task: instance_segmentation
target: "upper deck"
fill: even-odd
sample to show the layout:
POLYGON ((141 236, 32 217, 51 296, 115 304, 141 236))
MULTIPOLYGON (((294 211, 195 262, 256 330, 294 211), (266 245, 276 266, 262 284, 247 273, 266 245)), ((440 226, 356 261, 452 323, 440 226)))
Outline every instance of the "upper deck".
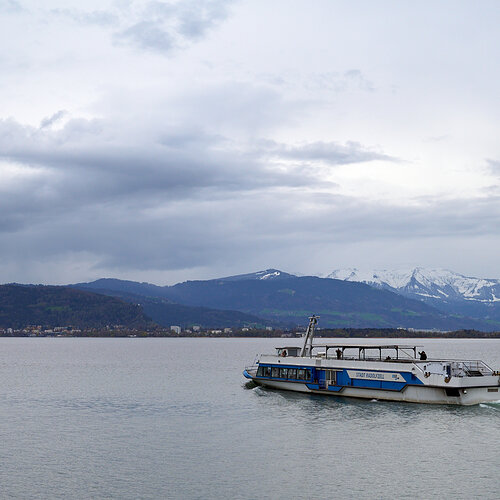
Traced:
POLYGON ((492 370, 487 364, 480 360, 428 359, 427 355, 423 349, 419 351, 422 346, 416 345, 390 344, 368 345, 328 344, 313 344, 314 330, 319 317, 314 315, 309 318, 309 324, 305 334, 302 348, 294 346, 277 348, 277 354, 273 356, 265 355, 260 355, 260 362, 273 363, 281 363, 284 358, 292 358, 286 361, 303 366, 312 365, 333 368, 341 368, 367 366, 376 370, 384 371, 392 365, 391 369, 400 369, 404 371, 419 371, 426 379, 432 375, 442 375, 449 381, 451 377, 474 377, 495 376, 500 374, 492 370))
MULTIPOLYGON (((316 364, 320 361, 325 361, 330 365, 336 359, 339 365, 345 366, 345 362, 363 363, 378 362, 403 364, 415 366, 424 373, 437 374, 459 377, 471 377, 499 375, 482 360, 446 359, 428 358, 424 350, 418 351, 423 346, 415 345, 389 344, 373 345, 320 344, 310 345, 304 352, 300 347, 293 346, 279 347, 276 355, 261 355, 260 362, 269 362, 272 358, 281 360, 302 365, 307 365, 309 359, 316 364)), ((381 365, 376 368, 380 369, 381 365)))

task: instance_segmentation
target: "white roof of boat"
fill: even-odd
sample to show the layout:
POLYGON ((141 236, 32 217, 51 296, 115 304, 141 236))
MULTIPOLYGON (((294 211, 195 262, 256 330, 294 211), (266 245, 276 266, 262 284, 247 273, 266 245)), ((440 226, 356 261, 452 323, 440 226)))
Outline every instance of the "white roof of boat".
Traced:
POLYGON ((338 344, 314 344, 313 348, 323 347, 327 348, 331 348, 356 349, 411 349, 424 347, 421 345, 411 345, 389 344, 382 344, 378 345, 368 344, 363 345, 363 344, 352 345, 338 344))

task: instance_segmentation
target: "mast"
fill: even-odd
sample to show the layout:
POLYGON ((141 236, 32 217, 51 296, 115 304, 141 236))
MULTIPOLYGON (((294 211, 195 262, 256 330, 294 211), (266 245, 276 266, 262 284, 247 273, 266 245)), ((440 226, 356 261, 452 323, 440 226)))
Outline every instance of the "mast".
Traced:
POLYGON ((300 356, 305 356, 307 352, 311 354, 312 349, 312 345, 314 334, 314 329, 317 322, 319 316, 312 315, 309 319, 309 324, 306 333, 302 350, 300 356), (309 351, 307 347, 308 342, 309 344, 309 351))

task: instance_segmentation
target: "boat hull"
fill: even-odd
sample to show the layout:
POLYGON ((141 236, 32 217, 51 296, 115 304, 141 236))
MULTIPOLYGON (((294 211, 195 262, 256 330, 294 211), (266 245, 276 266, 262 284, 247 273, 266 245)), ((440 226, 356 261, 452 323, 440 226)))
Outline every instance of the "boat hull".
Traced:
POLYGON ((441 387, 417 386, 407 386, 400 391, 355 387, 342 387, 335 390, 310 388, 311 384, 305 384, 289 382, 267 380, 263 380, 253 377, 252 380, 258 385, 274 389, 322 395, 326 396, 360 398, 363 399, 408 402, 430 404, 469 405, 476 405, 480 403, 492 402, 496 402, 500 400, 500 392, 487 392, 498 388, 495 387, 469 387, 464 391, 459 391, 459 396, 451 396, 447 395, 446 389, 441 387))

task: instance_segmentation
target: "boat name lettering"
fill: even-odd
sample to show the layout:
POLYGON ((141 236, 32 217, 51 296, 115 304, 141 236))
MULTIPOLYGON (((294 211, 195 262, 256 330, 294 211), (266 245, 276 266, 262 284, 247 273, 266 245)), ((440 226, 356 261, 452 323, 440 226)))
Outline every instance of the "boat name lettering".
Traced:
POLYGON ((358 379, 375 380, 397 382, 405 382, 405 380, 400 373, 395 373, 370 371, 347 370, 348 376, 352 379, 358 379))

